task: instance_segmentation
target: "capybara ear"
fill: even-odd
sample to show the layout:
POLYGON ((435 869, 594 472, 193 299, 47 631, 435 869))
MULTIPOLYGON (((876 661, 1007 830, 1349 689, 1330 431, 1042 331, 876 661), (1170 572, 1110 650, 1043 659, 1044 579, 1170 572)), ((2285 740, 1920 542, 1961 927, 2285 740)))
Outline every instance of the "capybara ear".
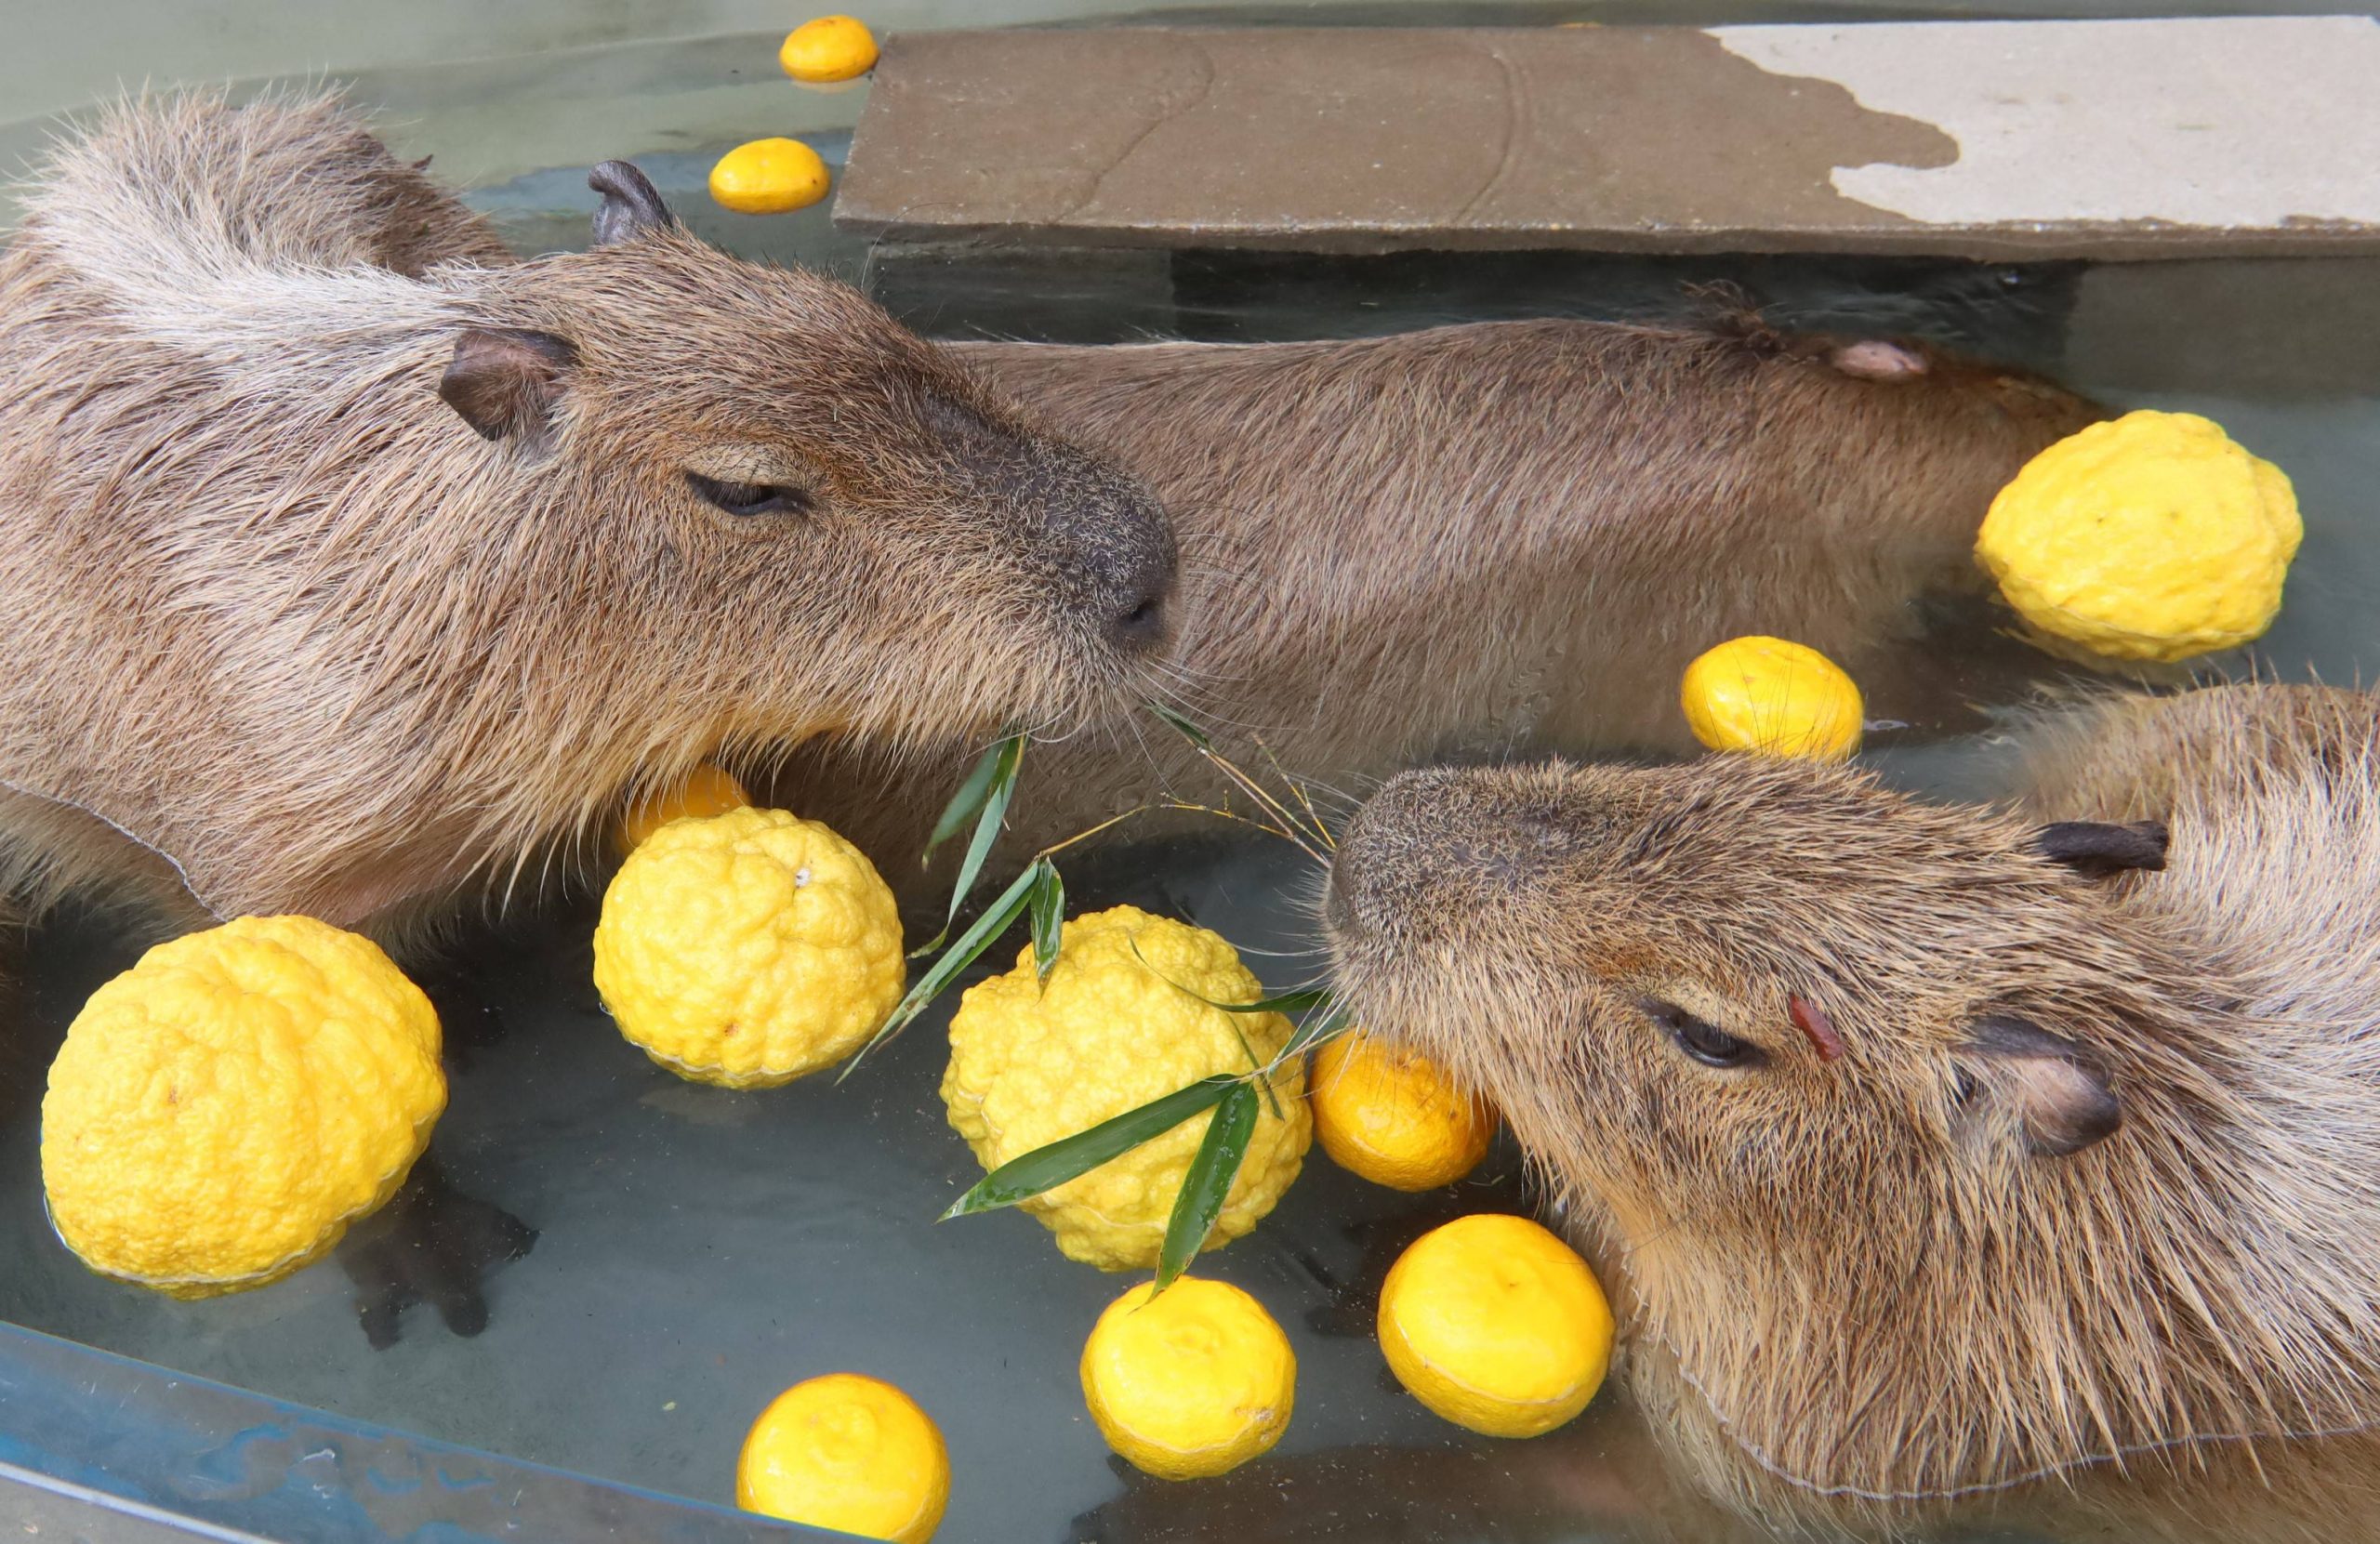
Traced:
POLYGON ((2094 878, 2103 878, 2124 870, 2161 871, 2165 867, 2171 832, 2162 821, 2140 821, 2132 823, 2063 822, 2045 825, 2035 834, 2034 844, 2043 856, 2094 878))
POLYGON ((1829 363, 1838 372, 1856 378, 1882 381, 1906 380, 1924 376, 1930 372, 1930 363, 1925 355, 1911 346, 1872 338, 1839 346, 1827 356, 1829 363))
POLYGON ((653 184, 638 167, 625 160, 610 160, 594 166, 588 177, 588 186, 602 196, 592 223, 594 245, 604 246, 630 240, 648 232, 672 227, 676 222, 653 184))
POLYGON ((527 330, 470 328, 456 338, 453 356, 439 382, 438 394, 483 436, 492 441, 512 438, 531 449, 542 449, 548 443, 565 374, 575 362, 575 350, 567 340, 548 333, 527 330))
POLYGON ((2082 1047, 2025 1020, 2004 1015, 1990 1015, 1973 1022, 1964 1049, 1986 1062, 1989 1096, 2014 1107, 2030 1151, 2045 1156, 2069 1156, 2112 1135, 2122 1125, 2122 1105, 2104 1071, 2082 1047))

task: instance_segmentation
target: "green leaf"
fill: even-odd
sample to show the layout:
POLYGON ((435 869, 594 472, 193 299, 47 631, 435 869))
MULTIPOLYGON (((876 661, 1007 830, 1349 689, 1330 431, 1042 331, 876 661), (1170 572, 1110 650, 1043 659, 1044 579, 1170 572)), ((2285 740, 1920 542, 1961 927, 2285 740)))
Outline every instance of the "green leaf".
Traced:
POLYGON ((992 746, 982 755, 941 813, 921 855, 921 864, 929 864, 935 851, 982 809, 1009 741, 1005 738, 992 746))
POLYGON ((945 1221, 1014 1205, 1070 1181, 1160 1135, 1247 1086, 1232 1076, 1218 1074, 1065 1138, 1034 1150, 997 1168, 961 1196, 942 1215, 945 1221))
POLYGON ((1203 751, 1212 749, 1212 740, 1196 724, 1185 717, 1162 704, 1152 701, 1145 705, 1149 711, 1181 733, 1195 746, 1203 751))
POLYGON ((931 1001, 973 961, 1026 909, 1029 891, 1036 878, 1037 868, 1027 868, 1001 893, 955 943, 912 985, 886 1021, 838 1075, 838 1083, 857 1066, 859 1060, 905 1028, 924 1010, 931 1001))
POLYGON ((944 928, 934 938, 910 953, 912 959, 930 953, 943 945, 1001 828, 1017 780, 1027 739, 1022 732, 1006 737, 988 755, 992 768, 972 837, 959 868, 944 928))
POLYGON ((1038 877, 1030 891, 1029 904, 1038 982, 1045 985, 1059 957, 1064 905, 1064 883, 1053 863, 1046 857, 1036 861, 1038 877))
POLYGON ((1326 1003, 1321 1010, 1299 1023, 1282 1049, 1279 1059, 1285 1061, 1297 1055, 1350 1027, 1351 1016, 1340 1006, 1326 1003))
POLYGON ((1297 1013, 1328 1004, 1330 999, 1329 988, 1308 988, 1276 995, 1243 1004, 1226 1004, 1200 998, 1210 1006, 1230 1012, 1242 1013, 1279 1012, 1285 1014, 1297 1013))
POLYGON ((1256 1091, 1251 1084, 1237 1082, 1222 1097, 1203 1140, 1186 1173, 1170 1217, 1161 1249, 1155 1287, 1159 1293, 1180 1276, 1210 1234, 1242 1162, 1258 1116, 1256 1091))

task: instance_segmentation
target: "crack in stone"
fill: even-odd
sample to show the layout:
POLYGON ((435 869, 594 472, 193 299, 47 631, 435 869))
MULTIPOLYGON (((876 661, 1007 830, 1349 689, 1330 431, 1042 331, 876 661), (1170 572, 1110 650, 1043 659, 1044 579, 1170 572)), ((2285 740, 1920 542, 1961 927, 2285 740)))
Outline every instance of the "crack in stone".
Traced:
POLYGON ((1203 73, 1193 93, 1183 101, 1164 109, 1149 120, 1092 178, 1081 196, 1051 220, 1051 224, 1073 218, 1096 200, 1108 178, 1124 165, 1157 130, 1204 103, 1212 89, 1216 75, 1214 61, 1204 46, 1183 40, 1197 57, 1203 73))

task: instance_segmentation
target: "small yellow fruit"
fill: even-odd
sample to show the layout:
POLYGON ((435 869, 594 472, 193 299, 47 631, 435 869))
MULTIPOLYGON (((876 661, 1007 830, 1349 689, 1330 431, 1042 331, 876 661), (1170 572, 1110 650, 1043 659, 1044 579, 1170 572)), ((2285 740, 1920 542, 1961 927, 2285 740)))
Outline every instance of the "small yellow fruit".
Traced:
POLYGON ((708 762, 699 764, 678 784, 648 793, 622 814, 615 836, 622 851, 633 851, 662 826, 677 819, 717 815, 752 803, 748 795, 733 774, 708 762))
POLYGON ((372 942, 305 917, 245 917, 159 945, 89 997, 51 1066, 43 1110, 40 1159, 49 1212, 61 1239, 96 1272, 193 1299, 267 1284, 325 1255, 349 1227, 389 1199, 423 1150, 445 1101, 438 1021, 430 1001, 372 942))
POLYGON ((830 1063, 857 1049, 879 1026, 902 995, 906 971, 894 898, 866 856, 827 827, 778 811, 740 808, 716 816, 682 819, 662 827, 626 859, 606 892, 594 944, 596 986, 625 1036, 662 1065, 690 1079, 740 1089, 777 1086, 830 1063))
POLYGON ((1271 1449, 1289 1425, 1294 1402, 1296 1361, 1287 1337, 1263 1306, 1245 1291, 1220 1281, 1183 1276, 1159 1295, 1149 1282, 1125 1292, 1102 1313, 1087 1341, 1079 1368, 1086 1401, 1094 1421, 1112 1449, 1143 1471, 1160 1478, 1180 1481, 1221 1474, 1271 1449))
POLYGON ((1693 732, 1709 748, 1840 761, 1858 749, 1863 725, 1862 697, 1850 677, 1818 652, 1788 640, 1760 635, 1733 639, 1708 651, 1690 663, 1682 681, 1681 702, 1693 732))
POLYGON ((1569 1421, 1585 1407, 1605 1379, 1613 1341, 1613 1320, 1606 1298, 1585 1261, 1547 1230, 1524 1218, 1479 1213, 1444 1225, 1412 1244, 1391 1270, 1381 1291, 1379 1338, 1389 1366, 1408 1391, 1439 1417, 1483 1434, 1512 1437, 1536 1436, 1569 1421))
MULTIPOLYGON (((1292 1032, 1279 1013, 1230 1013, 1209 1004, 1254 1001, 1263 991, 1228 943, 1210 930, 1120 905, 1064 923, 1059 958, 1045 987, 1038 982, 1029 944, 1013 970, 969 988, 950 1025, 951 1057, 941 1087, 951 1122, 987 1170, 1215 1074, 1251 1071, 1250 1056, 1270 1061, 1292 1032)), ((1154 1267, 1183 1179, 1212 1117, 1204 1112, 1078 1178, 1020 1204, 1051 1229, 1064 1254, 1109 1271, 1154 1267)), ((1212 1248, 1246 1234, 1271 1209, 1298 1172, 1313 1133, 1302 1066, 1291 1064, 1273 1075, 1272 1099, 1259 1099, 1258 1116, 1239 1170, 1206 1246, 1212 1248)))
POLYGON ((744 1510, 799 1524, 901 1544, 927 1544, 944 1515, 951 1481, 945 1439, 931 1418, 899 1388, 861 1375, 839 1372, 798 1383, 776 1397, 752 1425, 738 1457, 735 1502, 744 1510))
POLYGON ((2281 605, 2284 579, 2304 534, 2292 486, 2283 472, 2233 442, 2216 424, 2196 415, 2142 410, 2087 428, 2041 452, 1996 495, 1981 529, 1976 552, 2016 611, 2043 631, 2109 657, 2171 662, 2245 643, 2265 633, 2281 605))
POLYGON ((742 144, 721 158, 709 175, 709 189, 717 203, 735 212, 757 215, 784 213, 806 207, 825 197, 832 181, 827 167, 816 152, 800 141, 784 138, 769 138, 742 144))
POLYGON ((1498 1123, 1491 1106, 1456 1086, 1435 1063, 1409 1049, 1384 1045, 1367 1035, 1350 1034, 1325 1042, 1316 1050, 1308 1080, 1316 1137, 1332 1160, 1370 1181, 1402 1191, 1421 1191, 1453 1183, 1474 1169, 1487 1154, 1498 1123))
POLYGON ((878 61, 879 48, 868 28, 856 19, 842 15, 830 15, 813 20, 792 30, 781 46, 779 59, 786 74, 806 84, 829 84, 852 79, 869 72, 878 61))

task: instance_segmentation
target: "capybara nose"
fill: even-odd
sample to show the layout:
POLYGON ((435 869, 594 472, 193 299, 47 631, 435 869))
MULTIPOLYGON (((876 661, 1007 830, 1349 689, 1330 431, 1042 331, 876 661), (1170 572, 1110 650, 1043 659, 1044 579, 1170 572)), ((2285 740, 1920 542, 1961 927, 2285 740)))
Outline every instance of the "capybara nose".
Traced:
POLYGON ((1104 634, 1110 645, 1128 653, 1152 653, 1170 637, 1170 601, 1176 585, 1178 561, 1170 523, 1153 500, 1139 499, 1119 509, 1114 517, 1121 528, 1104 539, 1089 544, 1086 564, 1104 634))
POLYGON ((1152 650, 1163 642, 1169 631, 1168 600, 1173 581, 1170 567, 1163 574, 1151 577, 1134 593, 1128 596, 1126 607, 1111 618, 1105 631, 1110 643, 1128 653, 1152 650))

